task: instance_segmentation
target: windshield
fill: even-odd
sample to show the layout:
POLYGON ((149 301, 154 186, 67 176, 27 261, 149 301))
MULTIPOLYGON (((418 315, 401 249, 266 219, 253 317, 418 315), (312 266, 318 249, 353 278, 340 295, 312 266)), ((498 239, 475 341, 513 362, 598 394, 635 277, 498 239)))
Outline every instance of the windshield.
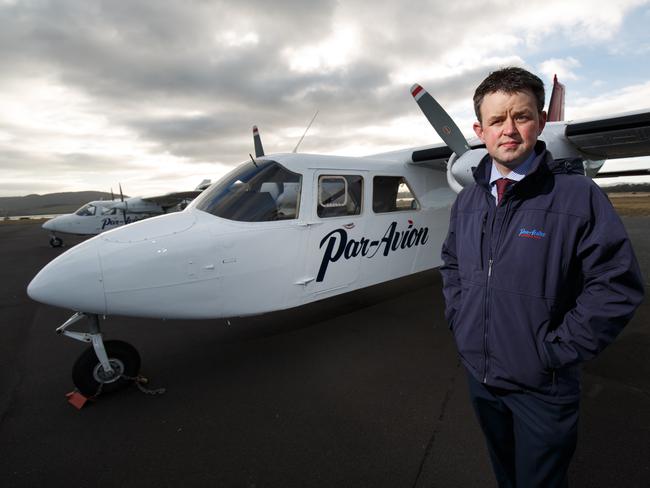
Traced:
POLYGON ((203 192, 196 200, 195 208, 225 219, 248 222, 255 222, 293 219, 297 218, 299 206, 301 185, 301 175, 288 170, 276 162, 264 160, 246 163, 228 175, 213 187, 203 192))
POLYGON ((79 216, 91 216, 95 215, 96 211, 96 207, 92 204, 91 205, 90 203, 83 206, 76 211, 75 214, 79 216))

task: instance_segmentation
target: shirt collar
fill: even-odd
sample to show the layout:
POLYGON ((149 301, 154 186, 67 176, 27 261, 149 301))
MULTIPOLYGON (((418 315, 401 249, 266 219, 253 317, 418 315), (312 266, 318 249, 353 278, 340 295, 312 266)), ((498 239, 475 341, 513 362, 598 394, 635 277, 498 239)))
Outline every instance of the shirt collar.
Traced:
POLYGON ((505 176, 500 173, 493 162, 490 177, 489 184, 493 185, 496 180, 502 178, 507 178, 517 182, 523 179, 531 168, 533 161, 536 156, 536 152, 533 150, 527 159, 519 165, 513 169, 505 176))

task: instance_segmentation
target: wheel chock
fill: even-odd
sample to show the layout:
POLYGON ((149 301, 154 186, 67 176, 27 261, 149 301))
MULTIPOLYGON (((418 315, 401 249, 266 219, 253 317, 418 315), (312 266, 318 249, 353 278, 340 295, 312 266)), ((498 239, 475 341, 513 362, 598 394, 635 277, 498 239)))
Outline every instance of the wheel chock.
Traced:
POLYGON ((86 397, 78 391, 73 391, 66 394, 69 403, 73 406, 79 410, 90 400, 86 397))

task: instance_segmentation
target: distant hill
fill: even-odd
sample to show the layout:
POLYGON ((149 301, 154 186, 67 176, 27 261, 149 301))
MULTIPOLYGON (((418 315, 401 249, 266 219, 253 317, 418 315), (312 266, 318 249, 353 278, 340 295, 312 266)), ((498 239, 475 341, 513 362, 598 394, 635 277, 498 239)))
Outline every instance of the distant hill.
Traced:
MULTIPOLYGON (((83 191, 81 192, 70 192, 54 193, 41 195, 35 194, 19 197, 0 197, 0 218, 5 216, 32 215, 41 215, 71 213, 75 211, 84 204, 94 200, 111 200, 111 194, 106 192, 92 191, 83 191)), ((608 193, 631 192, 650 192, 650 184, 623 184, 606 186, 602 189, 608 193)))
POLYGON ((34 194, 21 197, 0 197, 0 216, 37 215, 72 213, 84 204, 94 200, 111 200, 111 194, 106 192, 92 191, 84 191, 80 192, 69 192, 45 194, 43 195, 34 194))
POLYGON ((607 193, 631 193, 650 192, 650 183, 644 183, 642 184, 621 184, 610 186, 603 186, 602 189, 607 193))

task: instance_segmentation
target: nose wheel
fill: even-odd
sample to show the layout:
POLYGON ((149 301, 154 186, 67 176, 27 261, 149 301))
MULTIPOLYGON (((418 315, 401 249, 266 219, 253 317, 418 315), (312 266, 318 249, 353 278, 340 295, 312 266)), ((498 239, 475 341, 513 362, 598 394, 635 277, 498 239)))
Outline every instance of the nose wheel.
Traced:
POLYGON ((141 359, 139 354, 133 346, 123 341, 116 340, 104 341, 100 329, 98 316, 93 314, 88 315, 78 312, 71 317, 57 329, 57 333, 93 345, 84 351, 74 364, 72 372, 72 379, 78 391, 87 397, 95 397, 100 393, 118 390, 137 379, 141 364, 141 359), (83 319, 88 319, 89 332, 79 332, 66 329, 83 319))
POLYGON ((62 239, 56 236, 52 236, 49 241, 50 245, 54 248, 60 247, 64 244, 63 243, 62 239))
POLYGON ((84 396, 93 397, 100 391, 104 393, 116 391, 133 382, 133 378, 137 377, 140 370, 141 360, 139 353, 132 345, 123 341, 116 340, 104 341, 104 347, 110 368, 105 368, 99 359, 94 347, 87 348, 79 357, 73 366, 72 377, 75 386, 84 396))

